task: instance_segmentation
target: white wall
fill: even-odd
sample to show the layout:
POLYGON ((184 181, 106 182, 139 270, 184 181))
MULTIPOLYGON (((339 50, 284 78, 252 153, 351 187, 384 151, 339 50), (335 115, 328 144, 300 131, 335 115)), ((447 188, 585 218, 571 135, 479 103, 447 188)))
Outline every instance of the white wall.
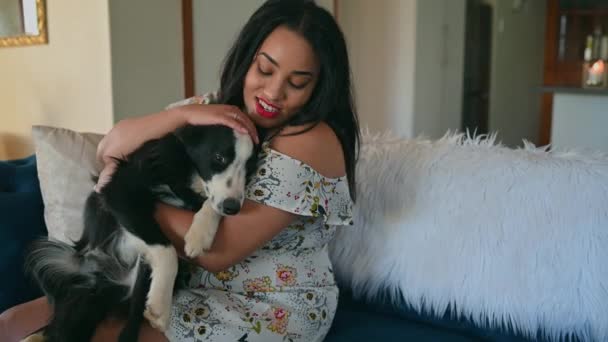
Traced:
POLYGON ((113 107, 115 121, 132 116, 159 111, 167 105, 184 97, 183 49, 181 7, 181 1, 151 0, 109 0, 112 67, 113 107))
POLYGON ((462 90, 463 84, 465 18, 466 0, 386 0, 380 1, 346 0, 339 2, 339 21, 347 38, 354 77, 358 108, 362 125, 374 132, 391 131, 399 136, 412 137, 421 135, 432 138, 442 137, 448 129, 458 130, 461 125, 462 90))
POLYGON ((461 128, 463 87, 466 0, 426 0, 417 2, 416 53, 414 100, 414 135, 420 135, 435 139, 444 135, 447 130, 457 131, 461 128))
POLYGON ((107 1, 88 1, 54 0, 46 2, 48 25, 49 43, 45 45, 0 48, 0 159, 24 157, 33 151, 30 137, 31 125, 40 124, 60 126, 82 131, 105 132, 112 126, 112 90, 110 68, 110 47, 108 5, 107 1))
POLYGON ((406 137, 412 137, 414 133, 414 95, 416 46, 417 0, 386 0, 380 1, 358 0, 339 0, 338 18, 347 40, 354 79, 356 99, 362 128, 368 127, 372 131, 383 131, 390 128, 395 134, 406 137))
POLYGON ((553 148, 560 149, 587 149, 598 150, 608 154, 608 133, 605 132, 608 125, 608 96, 596 95, 582 95, 555 93, 553 105, 553 114, 551 138, 551 144, 553 148))
POLYGON ((524 1, 525 5, 521 12, 514 12, 511 8, 513 1, 491 1, 494 7, 494 21, 492 51, 491 82, 489 113, 489 131, 499 131, 499 139, 508 145, 514 146, 520 145, 523 138, 537 143, 539 135, 539 123, 541 94, 539 90, 542 83, 544 48, 544 34, 546 7, 546 0, 524 1))

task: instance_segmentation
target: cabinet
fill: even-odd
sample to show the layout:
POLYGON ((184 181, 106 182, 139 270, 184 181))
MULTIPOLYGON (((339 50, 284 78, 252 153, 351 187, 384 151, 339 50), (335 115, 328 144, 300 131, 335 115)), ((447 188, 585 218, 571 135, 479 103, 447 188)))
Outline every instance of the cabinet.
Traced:
MULTIPOLYGON (((582 84, 582 65, 587 35, 594 35, 595 31, 599 29, 600 35, 608 35, 608 0, 547 0, 547 7, 545 42, 544 73, 543 83, 545 87, 580 88, 582 84)), ((540 126, 540 141, 542 145, 550 143, 551 126, 552 120, 553 93, 543 93, 540 126)))

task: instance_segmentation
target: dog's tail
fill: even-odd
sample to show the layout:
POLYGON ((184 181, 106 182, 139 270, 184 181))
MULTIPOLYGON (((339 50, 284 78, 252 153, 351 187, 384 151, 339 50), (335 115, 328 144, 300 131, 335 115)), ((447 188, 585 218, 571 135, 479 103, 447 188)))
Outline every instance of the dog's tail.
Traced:
POLYGON ((80 288, 94 288, 96 281, 96 277, 93 273, 82 272, 83 260, 79 255, 75 248, 63 242, 45 239, 36 241, 30 246, 30 251, 27 255, 25 263, 26 272, 31 275, 40 286, 44 292, 52 300, 59 298, 65 298, 73 294, 72 290, 80 288))
MULTIPOLYGON (((53 316, 44 331, 45 341, 50 342, 87 341, 91 338, 96 326, 103 318, 106 312, 99 304, 104 304, 98 291, 100 279, 94 272, 88 272, 87 267, 90 262, 80 255, 74 247, 60 241, 46 240, 38 240, 31 245, 31 249, 26 258, 26 270, 35 280, 46 295, 49 302, 53 307, 53 316)), ((115 285, 113 290, 120 290, 115 285)), ((106 301, 112 301, 111 297, 106 301)))
POLYGON ((105 252, 104 248, 111 248, 113 241, 112 236, 100 243, 100 236, 94 234, 104 234, 106 229, 117 222, 99 204, 99 196, 95 193, 88 197, 86 207, 85 231, 80 240, 73 245, 59 241, 47 239, 35 241, 28 251, 25 265, 27 274, 31 275, 46 295, 53 308, 53 318, 45 330, 46 341, 53 342, 89 341, 97 325, 111 312, 123 309, 130 292, 130 286, 125 282, 121 282, 128 273, 128 268, 116 257, 105 252), (96 241, 96 246, 89 245, 88 241, 96 241))
POLYGON ((44 332, 47 342, 64 342, 89 341, 94 333, 97 325, 106 317, 108 313, 123 309, 125 304, 124 300, 129 296, 129 287, 118 283, 106 275, 105 270, 115 271, 118 265, 102 254, 98 255, 94 252, 79 253, 75 248, 62 242, 47 240, 41 240, 34 243, 26 261, 27 269, 41 287, 53 307, 53 316, 44 332))
POLYGON ((101 278, 112 275, 122 269, 120 261, 112 257, 104 251, 113 243, 118 222, 103 205, 99 194, 93 191, 88 197, 85 204, 84 223, 85 227, 79 240, 70 244, 47 238, 36 241, 30 245, 25 262, 26 272, 30 274, 48 296, 61 298, 81 289, 94 289, 101 278))

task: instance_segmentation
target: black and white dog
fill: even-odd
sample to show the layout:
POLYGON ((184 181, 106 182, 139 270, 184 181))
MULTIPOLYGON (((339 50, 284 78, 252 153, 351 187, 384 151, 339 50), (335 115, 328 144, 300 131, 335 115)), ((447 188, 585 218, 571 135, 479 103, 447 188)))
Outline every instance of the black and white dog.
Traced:
POLYGON ((26 266, 47 296, 53 308, 53 318, 43 332, 45 341, 80 342, 90 340, 98 324, 108 316, 120 315, 128 320, 121 334, 119 341, 136 341, 140 325, 145 317, 156 328, 163 331, 168 327, 174 288, 178 272, 178 253, 162 232, 154 217, 156 202, 162 201, 196 211, 193 222, 185 237, 185 254, 190 257, 198 256, 211 246, 222 215, 233 215, 239 212, 243 201, 247 174, 255 168, 257 152, 250 137, 223 126, 185 126, 162 138, 147 142, 124 160, 119 160, 117 170, 99 193, 92 191, 85 205, 83 236, 74 246, 54 241, 45 240, 35 243, 28 257, 26 266))

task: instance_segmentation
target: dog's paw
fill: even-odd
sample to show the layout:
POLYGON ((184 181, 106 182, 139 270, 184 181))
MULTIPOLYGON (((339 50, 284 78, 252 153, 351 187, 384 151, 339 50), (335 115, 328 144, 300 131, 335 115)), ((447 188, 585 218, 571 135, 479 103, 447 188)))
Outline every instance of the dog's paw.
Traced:
POLYGON ((171 298, 159 300, 149 299, 146 305, 146 308, 144 312, 144 316, 149 322, 152 327, 162 332, 166 331, 168 327, 170 322, 171 312, 171 298))
POLYGON ((205 227, 190 227, 184 238, 185 242, 184 251, 187 256, 191 258, 197 257, 210 248, 213 242, 215 229, 209 229, 205 227))
POLYGON ((37 333, 32 335, 31 335, 21 340, 20 342, 44 342, 46 339, 42 333, 37 333))

